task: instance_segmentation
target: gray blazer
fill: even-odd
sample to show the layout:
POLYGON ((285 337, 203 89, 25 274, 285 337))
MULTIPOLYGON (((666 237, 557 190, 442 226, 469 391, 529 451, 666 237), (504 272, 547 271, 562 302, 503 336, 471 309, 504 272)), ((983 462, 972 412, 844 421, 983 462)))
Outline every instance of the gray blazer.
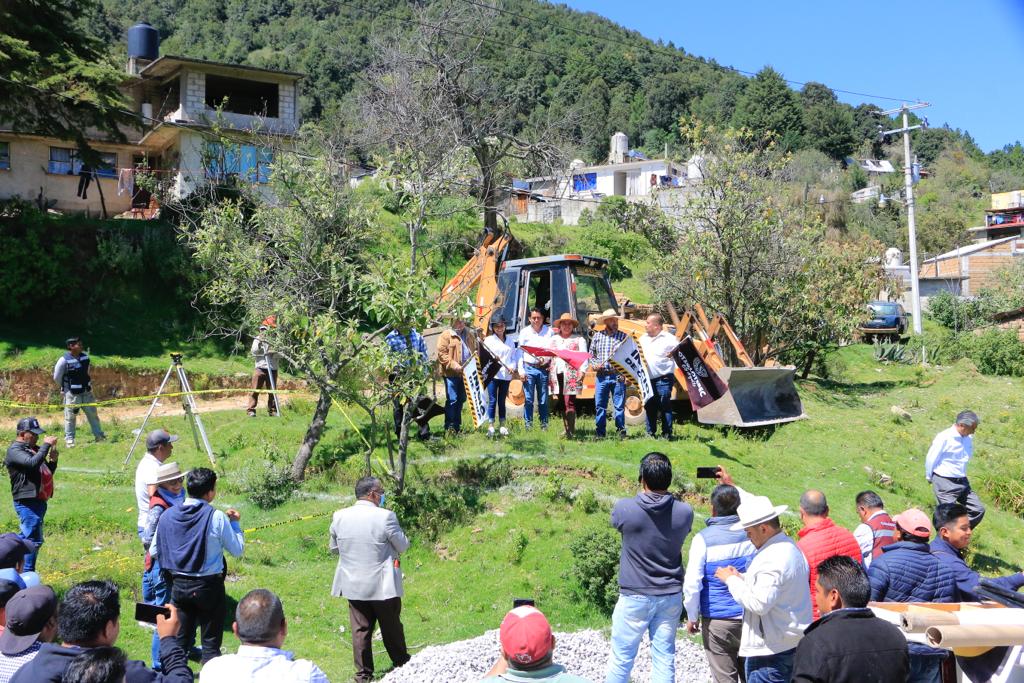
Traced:
POLYGON ((401 553, 409 548, 410 543, 401 528, 394 512, 377 506, 370 501, 358 500, 353 506, 339 510, 334 513, 330 528, 329 549, 339 557, 331 591, 333 596, 341 596, 354 600, 384 600, 403 596, 402 573, 395 563, 401 553))

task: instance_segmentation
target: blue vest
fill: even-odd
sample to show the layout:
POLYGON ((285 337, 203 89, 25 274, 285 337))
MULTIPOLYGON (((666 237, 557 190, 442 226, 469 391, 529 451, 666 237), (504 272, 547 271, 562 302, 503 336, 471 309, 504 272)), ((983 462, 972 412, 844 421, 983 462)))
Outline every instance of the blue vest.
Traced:
POLYGON ((715 577, 714 573, 719 567, 732 566, 742 573, 746 571, 756 551, 743 530, 731 531, 729 527, 740 519, 737 515, 720 517, 711 517, 707 519, 707 528, 699 532, 706 544, 706 556, 700 596, 700 612, 702 616, 717 619, 734 619, 742 617, 743 609, 732 596, 725 583, 715 577))
POLYGON ((91 391, 91 380, 89 374, 89 370, 90 360, 87 354, 83 352, 77 359, 69 352, 65 352, 64 357, 66 364, 62 382, 62 389, 73 394, 81 394, 87 391, 91 391))

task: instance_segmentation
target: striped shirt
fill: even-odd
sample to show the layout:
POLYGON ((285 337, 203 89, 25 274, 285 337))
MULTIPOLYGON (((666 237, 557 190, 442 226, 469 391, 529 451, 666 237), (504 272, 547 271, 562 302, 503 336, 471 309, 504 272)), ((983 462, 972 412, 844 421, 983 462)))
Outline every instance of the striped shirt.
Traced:
POLYGON ((594 333, 591 343, 591 357, 590 368, 600 372, 615 372, 610 363, 610 359, 628 336, 620 330, 610 334, 603 330, 594 333))

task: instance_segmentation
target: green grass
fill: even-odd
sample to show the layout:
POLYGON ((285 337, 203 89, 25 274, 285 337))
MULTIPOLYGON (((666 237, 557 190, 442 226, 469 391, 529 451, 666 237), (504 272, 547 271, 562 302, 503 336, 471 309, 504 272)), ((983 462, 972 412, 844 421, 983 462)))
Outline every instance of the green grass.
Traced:
MULTIPOLYGON (((510 438, 494 443, 479 433, 412 446, 410 480, 452 476, 455 464, 496 455, 510 457, 516 472, 508 485, 485 491, 469 520, 431 540, 412 534, 413 547, 401 562, 407 581, 403 617, 411 647, 470 638, 498 626, 513 597, 534 597, 560 631, 609 625, 608 619, 578 597, 569 578, 571 540, 584 531, 605 527, 611 500, 634 494, 638 460, 651 449, 670 454, 678 482, 703 518, 708 512, 704 497, 712 485, 692 478, 697 465, 725 464, 742 487, 795 509, 803 489, 824 489, 837 522, 851 528, 856 522, 853 498, 861 489, 877 489, 893 512, 915 504, 929 510, 934 500, 922 473, 924 456, 933 434, 948 426, 959 409, 974 408, 982 418, 970 473, 976 484, 1018 471, 1024 380, 981 376, 967 363, 943 369, 875 365, 867 344, 844 349, 831 367, 838 378, 800 382, 808 420, 753 434, 686 423, 677 426, 677 440, 667 443, 634 435, 626 440, 593 441, 591 421, 581 418, 582 436, 567 443, 552 431, 526 433, 515 422, 510 438), (553 502, 544 492, 559 483, 569 490, 590 489, 601 503, 590 515, 561 498, 553 502), (912 412, 913 422, 897 424, 889 410, 895 404, 912 412), (891 485, 879 485, 879 472, 892 478, 891 485)), ((235 600, 254 587, 268 587, 281 594, 289 620, 288 648, 319 663, 333 680, 345 680, 352 672, 346 602, 328 595, 336 561, 327 551, 328 513, 351 502, 351 486, 361 469, 360 443, 337 410, 332 413, 310 477, 294 499, 272 511, 257 509, 243 494, 244 481, 255 476, 269 459, 290 457, 306 426, 311 405, 298 401, 287 407, 281 419, 247 419, 241 411, 204 414, 222 478, 216 505, 238 507, 245 529, 315 514, 323 515, 247 533, 245 558, 229 560, 228 594, 235 600)), ((86 435, 80 448, 63 452, 39 567, 44 579, 62 591, 75 582, 94 577, 112 577, 122 588, 126 615, 140 591, 141 556, 135 531, 132 467, 121 469, 135 422, 107 422, 111 441, 94 446, 86 435)), ((1017 515, 997 508, 983 485, 979 493, 991 510, 973 540, 973 562, 984 574, 1015 571, 1024 549, 1017 515)), ((207 463, 193 445, 182 418, 159 421, 160 425, 185 434, 174 456, 186 468, 207 463)), ((135 658, 148 658, 148 635, 125 618, 119 643, 135 658)), ((12 509, 6 504, 0 511, 4 531, 17 529, 12 509)), ((59 415, 44 418, 47 429, 59 431, 59 415)), ((387 667, 388 658, 378 643, 378 671, 387 667)), ((226 633, 224 646, 233 652, 237 641, 226 633)), ((800 522, 790 514, 785 525, 793 531, 800 522)))

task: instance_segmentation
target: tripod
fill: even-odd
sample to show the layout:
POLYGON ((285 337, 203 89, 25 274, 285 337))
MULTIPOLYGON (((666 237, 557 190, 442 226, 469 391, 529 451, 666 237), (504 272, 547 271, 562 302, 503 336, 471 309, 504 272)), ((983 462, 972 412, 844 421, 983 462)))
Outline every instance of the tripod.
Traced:
POLYGON ((135 449, 145 431, 146 425, 162 394, 173 372, 176 374, 182 393, 182 406, 191 429, 195 444, 197 449, 201 448, 200 439, 211 462, 215 464, 215 457, 207 435, 199 414, 191 385, 188 379, 183 366, 181 353, 171 353, 172 363, 164 377, 137 433, 124 463, 126 466, 132 458, 135 449))

